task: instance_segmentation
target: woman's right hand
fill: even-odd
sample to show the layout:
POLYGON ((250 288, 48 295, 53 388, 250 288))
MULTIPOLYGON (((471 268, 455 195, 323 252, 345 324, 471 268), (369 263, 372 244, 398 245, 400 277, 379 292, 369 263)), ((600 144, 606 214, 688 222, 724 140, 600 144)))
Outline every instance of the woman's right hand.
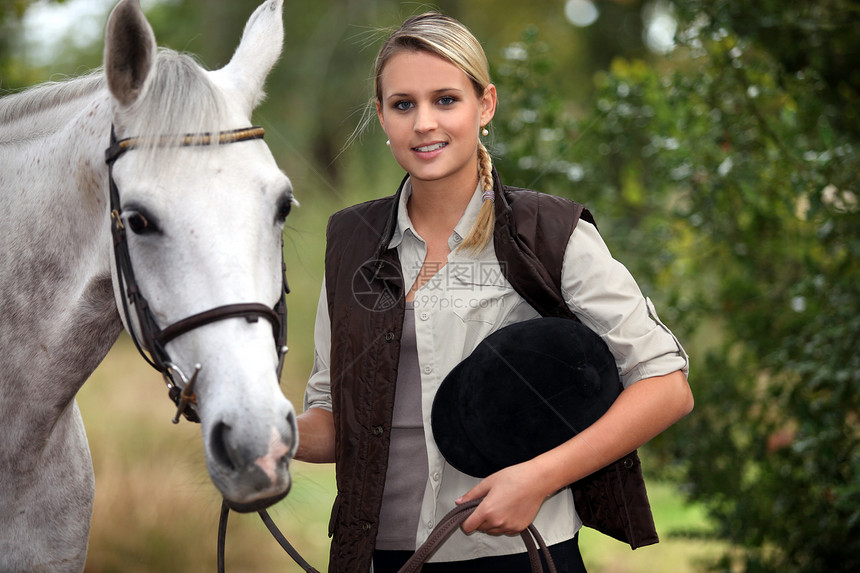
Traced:
POLYGON ((333 463, 335 459, 335 432, 332 412, 319 408, 311 408, 297 417, 297 423, 299 431, 299 444, 294 456, 296 460, 313 463, 333 463))

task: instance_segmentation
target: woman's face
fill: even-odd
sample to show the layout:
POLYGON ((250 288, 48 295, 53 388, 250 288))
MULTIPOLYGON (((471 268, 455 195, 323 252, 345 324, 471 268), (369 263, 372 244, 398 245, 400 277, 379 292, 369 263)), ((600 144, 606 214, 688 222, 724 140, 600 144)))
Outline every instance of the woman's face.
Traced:
POLYGON ((411 175, 413 187, 431 184, 442 184, 451 189, 465 188, 472 192, 477 184, 477 148, 479 131, 493 116, 496 104, 495 86, 488 86, 482 97, 478 97, 471 81, 463 71, 446 60, 424 51, 403 51, 393 56, 383 68, 381 76, 381 101, 376 102, 379 120, 390 141, 390 146, 396 160, 411 175))

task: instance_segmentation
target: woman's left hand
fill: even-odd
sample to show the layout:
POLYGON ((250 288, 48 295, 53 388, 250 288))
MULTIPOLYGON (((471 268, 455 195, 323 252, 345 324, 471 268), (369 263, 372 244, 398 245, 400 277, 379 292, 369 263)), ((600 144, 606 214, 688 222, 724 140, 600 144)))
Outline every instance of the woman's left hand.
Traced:
POLYGON ((516 535, 523 531, 532 523, 547 495, 542 488, 541 477, 534 463, 530 461, 505 468, 489 476, 456 501, 458 505, 481 497, 485 498, 460 527, 467 534, 476 530, 495 535, 516 535))
POLYGON ((599 420, 564 443, 526 462, 509 467, 489 476, 462 497, 456 500, 458 504, 485 497, 471 516, 464 521, 461 527, 467 533, 477 530, 493 534, 519 534, 532 522, 545 498, 569 484, 575 482, 633 451, 689 413, 693 407, 693 398, 685 374, 679 370, 666 375, 646 378, 628 386, 599 420))

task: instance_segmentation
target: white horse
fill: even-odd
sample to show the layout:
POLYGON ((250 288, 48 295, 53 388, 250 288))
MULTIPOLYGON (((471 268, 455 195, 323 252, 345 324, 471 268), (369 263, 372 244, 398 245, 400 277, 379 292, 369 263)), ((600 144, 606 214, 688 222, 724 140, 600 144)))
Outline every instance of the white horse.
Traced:
POLYGON ((246 510, 263 508, 286 495, 291 483, 288 465, 297 443, 295 412, 278 387, 279 350, 272 331, 283 332, 274 308, 283 300, 282 237, 284 220, 293 201, 291 185, 260 138, 263 130, 249 127, 252 110, 262 97, 264 80, 280 54, 283 39, 282 0, 268 0, 251 16, 232 60, 221 70, 206 72, 187 56, 156 48, 153 32, 135 0, 123 0, 114 8, 107 25, 103 73, 35 88, 0 99, 0 571, 76 571, 84 568, 94 493, 93 467, 75 394, 126 327, 180 387, 195 379, 193 392, 211 479, 231 506, 246 510), (116 271, 113 230, 124 237, 136 281, 116 271), (113 143, 112 177, 118 190, 118 204, 111 207, 105 151, 113 143), (149 316, 160 339, 146 339, 139 316, 149 316))

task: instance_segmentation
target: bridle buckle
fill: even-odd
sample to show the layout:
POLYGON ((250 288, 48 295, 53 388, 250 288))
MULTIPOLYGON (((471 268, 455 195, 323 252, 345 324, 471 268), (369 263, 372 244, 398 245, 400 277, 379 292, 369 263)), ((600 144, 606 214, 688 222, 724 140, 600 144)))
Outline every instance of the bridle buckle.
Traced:
POLYGON ((289 290, 286 280, 284 263, 282 259, 282 286, 279 298, 274 308, 258 303, 227 304, 191 316, 162 328, 158 324, 145 298, 139 291, 132 267, 122 215, 119 191, 113 177, 114 162, 126 152, 140 146, 154 145, 158 147, 183 147, 208 145, 216 138, 220 145, 264 138, 264 130, 260 127, 250 127, 221 132, 217 136, 209 133, 168 136, 152 139, 133 137, 117 140, 114 128, 112 124, 110 145, 105 153, 109 176, 111 230, 114 241, 114 254, 123 312, 133 342, 144 360, 161 373, 168 387, 170 396, 177 406, 177 413, 173 420, 176 424, 182 414, 190 421, 199 422, 199 418, 190 405, 197 403, 193 388, 201 367, 198 363, 189 380, 171 360, 165 348, 169 341, 200 326, 229 318, 243 317, 250 323, 257 323, 261 316, 272 323, 278 358, 277 374, 280 378, 286 346, 286 294, 289 290), (130 305, 134 305, 138 321, 139 337, 134 328, 130 305), (182 381, 182 388, 172 380, 174 373, 179 375, 182 381), (152 356, 146 356, 145 347, 152 356))
POLYGON ((175 425, 179 423, 181 415, 185 414, 187 418, 189 414, 186 410, 190 404, 197 404, 196 394, 194 392, 194 387, 199 373, 202 368, 201 364, 195 364, 194 371, 189 379, 184 374, 180 368, 175 364, 171 362, 166 362, 166 369, 163 373, 163 377, 172 396, 178 391, 178 397, 174 399, 177 403, 177 408, 176 413, 172 421, 175 425), (173 382, 173 375, 178 375, 184 384, 181 389, 173 382))

